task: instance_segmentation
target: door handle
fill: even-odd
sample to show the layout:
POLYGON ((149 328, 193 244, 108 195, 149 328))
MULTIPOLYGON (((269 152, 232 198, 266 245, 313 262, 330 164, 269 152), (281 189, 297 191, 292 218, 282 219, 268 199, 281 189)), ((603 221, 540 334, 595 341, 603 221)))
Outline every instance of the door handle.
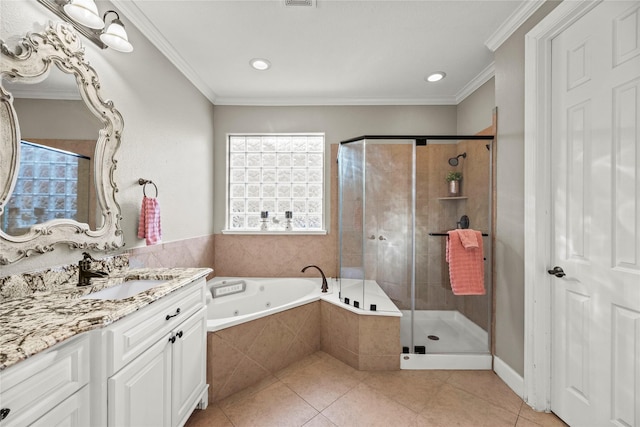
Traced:
POLYGON ((561 278, 565 276, 566 275, 561 267, 557 266, 556 265, 553 269, 549 270, 548 269, 548 274, 553 275, 559 278, 561 278))

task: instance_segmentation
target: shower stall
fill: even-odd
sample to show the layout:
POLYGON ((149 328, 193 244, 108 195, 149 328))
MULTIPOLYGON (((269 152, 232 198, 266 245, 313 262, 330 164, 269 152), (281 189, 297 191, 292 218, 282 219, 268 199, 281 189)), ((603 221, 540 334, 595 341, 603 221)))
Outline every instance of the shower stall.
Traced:
POLYGON ((401 310, 401 344, 398 350, 402 369, 491 369, 491 315, 492 303, 491 256, 492 160, 493 136, 478 135, 470 136, 439 135, 435 136, 365 136, 343 141, 339 149, 339 244, 340 298, 342 302, 363 310, 384 313, 391 301, 391 308, 401 310), (445 255, 448 229, 467 228, 481 231, 484 261, 484 295, 455 295, 451 288, 448 265, 445 255), (454 185, 446 179, 460 178, 454 185))

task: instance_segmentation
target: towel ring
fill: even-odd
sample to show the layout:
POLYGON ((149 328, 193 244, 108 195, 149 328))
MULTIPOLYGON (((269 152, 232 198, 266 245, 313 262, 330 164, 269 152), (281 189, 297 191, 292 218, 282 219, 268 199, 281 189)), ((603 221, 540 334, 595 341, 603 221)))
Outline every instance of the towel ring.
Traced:
POLYGON ((143 194, 146 198, 147 197, 146 192, 146 185, 149 184, 153 185, 153 186, 155 189, 156 194, 155 196, 157 199, 158 195, 158 189, 156 185, 153 181, 140 178, 138 181, 139 185, 142 185, 143 187, 143 194))

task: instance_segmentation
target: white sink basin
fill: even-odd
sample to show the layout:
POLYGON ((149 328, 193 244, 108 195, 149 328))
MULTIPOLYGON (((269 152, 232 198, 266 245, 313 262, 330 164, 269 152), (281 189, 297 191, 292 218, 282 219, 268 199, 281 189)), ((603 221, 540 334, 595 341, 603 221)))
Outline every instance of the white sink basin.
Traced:
POLYGON ((168 282, 168 280, 160 279, 162 280, 150 279, 140 279, 138 280, 130 280, 81 297, 81 299, 118 300, 128 298, 168 282))

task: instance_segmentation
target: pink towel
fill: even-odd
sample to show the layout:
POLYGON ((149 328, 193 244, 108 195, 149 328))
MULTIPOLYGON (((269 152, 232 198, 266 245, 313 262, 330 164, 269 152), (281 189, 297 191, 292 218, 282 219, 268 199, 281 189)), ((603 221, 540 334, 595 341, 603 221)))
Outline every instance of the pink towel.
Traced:
POLYGON ((482 235, 481 232, 473 230, 462 230, 458 229, 449 231, 446 248, 446 260, 449 264, 449 271, 452 291, 456 295, 483 295, 486 293, 484 285, 484 263, 482 235))
POLYGON ((161 231, 160 214, 160 207, 157 199, 148 197, 143 197, 139 220, 138 233, 138 238, 146 238, 146 245, 153 245, 161 242, 162 235, 161 231))
POLYGON ((457 231, 460 238, 462 244, 465 249, 474 248, 479 248, 480 243, 478 241, 482 242, 482 238, 481 234, 474 230, 470 229, 459 229, 455 231, 457 231))

